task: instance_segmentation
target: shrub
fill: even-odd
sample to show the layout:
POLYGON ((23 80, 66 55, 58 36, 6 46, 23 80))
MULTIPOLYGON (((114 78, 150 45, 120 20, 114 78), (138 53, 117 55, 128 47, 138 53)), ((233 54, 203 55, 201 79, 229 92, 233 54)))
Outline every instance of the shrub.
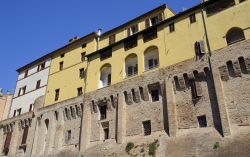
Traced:
POLYGON ((155 156, 157 147, 155 142, 154 142, 150 144, 149 145, 149 155, 155 156))
POLYGON ((133 149, 134 145, 134 143, 132 142, 128 142, 130 143, 127 143, 125 150, 129 155, 130 150, 133 149))
POLYGON ((218 149, 220 147, 219 142, 216 142, 213 147, 213 149, 218 149))
POLYGON ((5 125, 0 124, 0 128, 1 130, 4 126, 5 125))

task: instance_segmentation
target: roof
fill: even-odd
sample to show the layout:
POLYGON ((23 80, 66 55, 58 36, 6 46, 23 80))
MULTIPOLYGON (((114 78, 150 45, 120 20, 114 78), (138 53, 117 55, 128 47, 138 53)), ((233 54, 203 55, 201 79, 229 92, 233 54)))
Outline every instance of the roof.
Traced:
POLYGON ((114 31, 118 30, 118 29, 126 26, 129 25, 134 22, 142 18, 143 17, 147 16, 153 13, 154 12, 165 9, 167 7, 166 4, 164 4, 160 6, 141 15, 123 24, 108 31, 103 33, 101 36, 104 36, 114 31))
POLYGON ((69 43, 64 46, 49 53, 41 57, 30 63, 25 65, 25 66, 18 68, 16 71, 20 73, 21 72, 28 68, 41 62, 52 57, 54 54, 60 51, 68 48, 69 47, 79 43, 83 41, 87 38, 91 37, 95 37, 96 35, 95 31, 94 33, 93 31, 92 33, 90 33, 73 42, 69 43))

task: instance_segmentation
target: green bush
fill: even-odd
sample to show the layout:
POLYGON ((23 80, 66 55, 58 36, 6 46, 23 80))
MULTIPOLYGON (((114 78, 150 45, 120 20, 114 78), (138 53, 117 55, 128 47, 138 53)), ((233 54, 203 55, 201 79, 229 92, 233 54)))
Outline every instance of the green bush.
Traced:
POLYGON ((150 144, 149 145, 149 155, 155 156, 156 152, 157 146, 155 142, 154 142, 150 144))
POLYGON ((0 124, 0 128, 1 130, 4 126, 5 125, 0 124))
POLYGON ((216 142, 213 147, 213 149, 218 149, 220 147, 219 142, 216 142))
POLYGON ((130 150, 134 148, 134 143, 132 142, 127 143, 127 147, 126 145, 125 151, 129 154, 130 150))

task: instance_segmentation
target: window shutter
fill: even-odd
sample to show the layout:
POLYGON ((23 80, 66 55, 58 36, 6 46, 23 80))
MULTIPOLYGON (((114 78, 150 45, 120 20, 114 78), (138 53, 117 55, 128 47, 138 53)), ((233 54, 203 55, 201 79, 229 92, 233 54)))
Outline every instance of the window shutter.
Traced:
POLYGON ((4 146, 4 150, 10 149, 9 148, 12 136, 12 133, 10 132, 8 133, 7 134, 4 146))
POLYGON ((145 26, 146 28, 150 27, 150 19, 149 18, 145 20, 145 26))
POLYGON ((128 28, 127 31, 127 36, 130 36, 131 35, 130 28, 128 28))
POLYGON ((161 13, 163 12, 159 13, 158 18, 158 19, 160 23, 163 19, 163 13, 161 13))
POLYGON ((29 128, 27 127, 25 127, 23 131, 23 135, 21 144, 26 144, 28 132, 29 128))
POLYGON ((195 82, 196 93, 197 97, 201 97, 202 95, 202 88, 200 82, 196 81, 195 82))
POLYGON ((21 93, 21 91, 22 87, 21 89, 20 87, 18 94, 19 97, 21 93))
POLYGON ((199 47, 201 55, 203 53, 205 53, 205 48, 204 41, 202 40, 200 41, 199 42, 199 47))

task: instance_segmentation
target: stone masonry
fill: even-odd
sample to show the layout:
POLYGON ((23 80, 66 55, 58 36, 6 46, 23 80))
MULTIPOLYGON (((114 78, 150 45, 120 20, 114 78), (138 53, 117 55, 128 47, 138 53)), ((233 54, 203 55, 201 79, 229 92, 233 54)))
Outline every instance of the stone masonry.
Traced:
POLYGON ((244 157, 249 156, 250 126, 250 41, 245 41, 214 52, 211 57, 205 55, 198 61, 194 58, 172 66, 147 72, 141 76, 129 78, 120 83, 71 99, 43 108, 44 97, 38 98, 35 103, 34 111, 15 117, 0 122, 0 156, 17 157, 56 157, 67 156, 71 157, 120 156, 149 156, 148 149, 150 143, 157 141, 156 156, 181 157, 204 156, 233 157, 237 156, 244 157), (125 152, 125 148, 128 142, 134 142, 136 146, 131 150, 130 155, 125 152))

